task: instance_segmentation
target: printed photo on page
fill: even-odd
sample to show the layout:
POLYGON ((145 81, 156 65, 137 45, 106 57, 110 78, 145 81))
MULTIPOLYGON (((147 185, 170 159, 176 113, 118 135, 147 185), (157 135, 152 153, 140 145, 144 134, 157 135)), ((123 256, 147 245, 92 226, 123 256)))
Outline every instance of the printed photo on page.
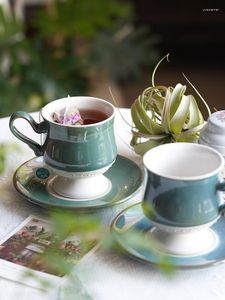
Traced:
MULTIPOLYGON (((53 227, 51 223, 47 221, 34 216, 30 216, 5 239, 0 243, 0 260, 9 262, 19 266, 25 267, 37 271, 61 277, 65 275, 63 272, 57 271, 48 266, 43 260, 42 255, 53 246, 55 237, 53 233, 53 227)), ((73 235, 68 237, 64 240, 57 244, 58 249, 53 249, 67 262, 74 264, 78 263, 88 252, 96 246, 97 242, 94 238, 87 241, 78 236, 73 235)))

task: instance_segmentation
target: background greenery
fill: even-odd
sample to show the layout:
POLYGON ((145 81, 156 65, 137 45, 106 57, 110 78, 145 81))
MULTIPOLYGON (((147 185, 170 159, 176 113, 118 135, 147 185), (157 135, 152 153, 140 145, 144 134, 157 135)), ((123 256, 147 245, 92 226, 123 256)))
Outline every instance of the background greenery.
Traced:
POLYGON ((64 1, 54 0, 51 4, 47 4, 36 10, 26 22, 18 19, 13 11, 5 12, 0 6, 0 116, 6 116, 17 110, 33 111, 38 109, 46 103, 60 97, 71 95, 80 95, 89 94, 91 89, 90 82, 90 76, 98 78, 101 71, 119 85, 136 79, 141 74, 143 66, 153 65, 158 57, 158 52, 156 48, 158 37, 152 34, 148 27, 135 28, 135 16, 133 8, 129 1, 120 2, 115 0, 86 0, 82 1, 76 0, 68 0, 64 1))

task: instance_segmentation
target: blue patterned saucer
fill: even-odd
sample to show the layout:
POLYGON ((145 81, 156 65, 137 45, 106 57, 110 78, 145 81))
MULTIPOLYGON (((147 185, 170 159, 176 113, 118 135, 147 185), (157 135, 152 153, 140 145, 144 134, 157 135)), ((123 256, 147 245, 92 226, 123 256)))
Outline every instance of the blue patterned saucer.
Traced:
MULTIPOLYGON (((154 247, 154 241, 151 248, 146 243, 146 236, 150 236, 154 226, 149 219, 145 217, 142 210, 141 203, 139 203, 129 207, 120 213, 112 222, 111 229, 116 241, 123 250, 129 255, 141 261, 158 265, 160 265, 161 256, 165 256, 165 252, 161 251, 154 247), (139 234, 138 244, 134 242, 131 238, 127 238, 131 232, 139 234)), ((220 217, 220 219, 209 228, 217 238, 217 241, 214 247, 207 252, 191 256, 183 256, 172 254, 167 254, 167 259, 174 267, 185 268, 190 268, 205 267, 209 265, 220 263, 225 261, 225 217, 220 217)))
POLYGON ((81 210, 96 209, 119 204, 128 200, 136 195, 145 184, 147 179, 146 169, 140 167, 133 161, 125 157, 118 155, 116 161, 108 171, 104 175, 111 181, 112 187, 108 193, 96 199, 72 199, 60 197, 48 192, 48 187, 55 175, 48 168, 44 162, 42 157, 36 157, 22 164, 15 172, 13 180, 16 190, 27 200, 35 204, 46 207, 54 207, 81 210))

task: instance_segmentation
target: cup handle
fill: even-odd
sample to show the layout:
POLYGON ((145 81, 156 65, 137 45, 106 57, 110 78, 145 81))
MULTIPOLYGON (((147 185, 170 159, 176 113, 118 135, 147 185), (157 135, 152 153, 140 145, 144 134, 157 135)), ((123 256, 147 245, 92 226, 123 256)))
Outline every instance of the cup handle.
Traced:
MULTIPOLYGON (((216 190, 225 192, 225 181, 224 181, 220 183, 218 185, 217 183, 216 190)), ((219 206, 219 213, 224 214, 225 212, 225 204, 223 204, 219 206)))
POLYGON ((34 152, 36 156, 42 156, 44 152, 44 146, 39 144, 23 134, 18 130, 14 124, 14 120, 21 118, 26 120, 31 126, 35 132, 40 134, 42 133, 46 133, 48 128, 47 123, 44 121, 40 123, 35 122, 33 118, 27 113, 22 111, 18 111, 18 112, 13 113, 10 118, 9 125, 11 132, 20 140, 27 144, 34 152))
POLYGON ((225 181, 222 182, 218 184, 217 185, 216 189, 220 191, 224 191, 225 193, 225 181))

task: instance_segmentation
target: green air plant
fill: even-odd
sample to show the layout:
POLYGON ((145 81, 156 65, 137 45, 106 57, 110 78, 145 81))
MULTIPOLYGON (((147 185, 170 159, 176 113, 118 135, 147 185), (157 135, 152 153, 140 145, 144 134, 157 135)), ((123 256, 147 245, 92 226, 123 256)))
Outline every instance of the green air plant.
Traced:
MULTIPOLYGON (((131 114, 133 123, 131 145, 134 149, 136 153, 143 155, 147 151, 152 148, 161 144, 173 142, 197 142, 201 130, 205 123, 203 116, 193 95, 185 95, 186 90, 186 86, 179 83, 174 87, 159 85, 154 85, 154 76, 157 69, 161 62, 166 58, 168 59, 169 53, 159 61, 154 70, 152 76, 152 86, 148 87, 142 92, 131 106, 131 114)), ((192 87, 203 102, 209 115, 211 114, 210 110, 207 104, 200 94, 183 73, 185 78, 192 87)))

